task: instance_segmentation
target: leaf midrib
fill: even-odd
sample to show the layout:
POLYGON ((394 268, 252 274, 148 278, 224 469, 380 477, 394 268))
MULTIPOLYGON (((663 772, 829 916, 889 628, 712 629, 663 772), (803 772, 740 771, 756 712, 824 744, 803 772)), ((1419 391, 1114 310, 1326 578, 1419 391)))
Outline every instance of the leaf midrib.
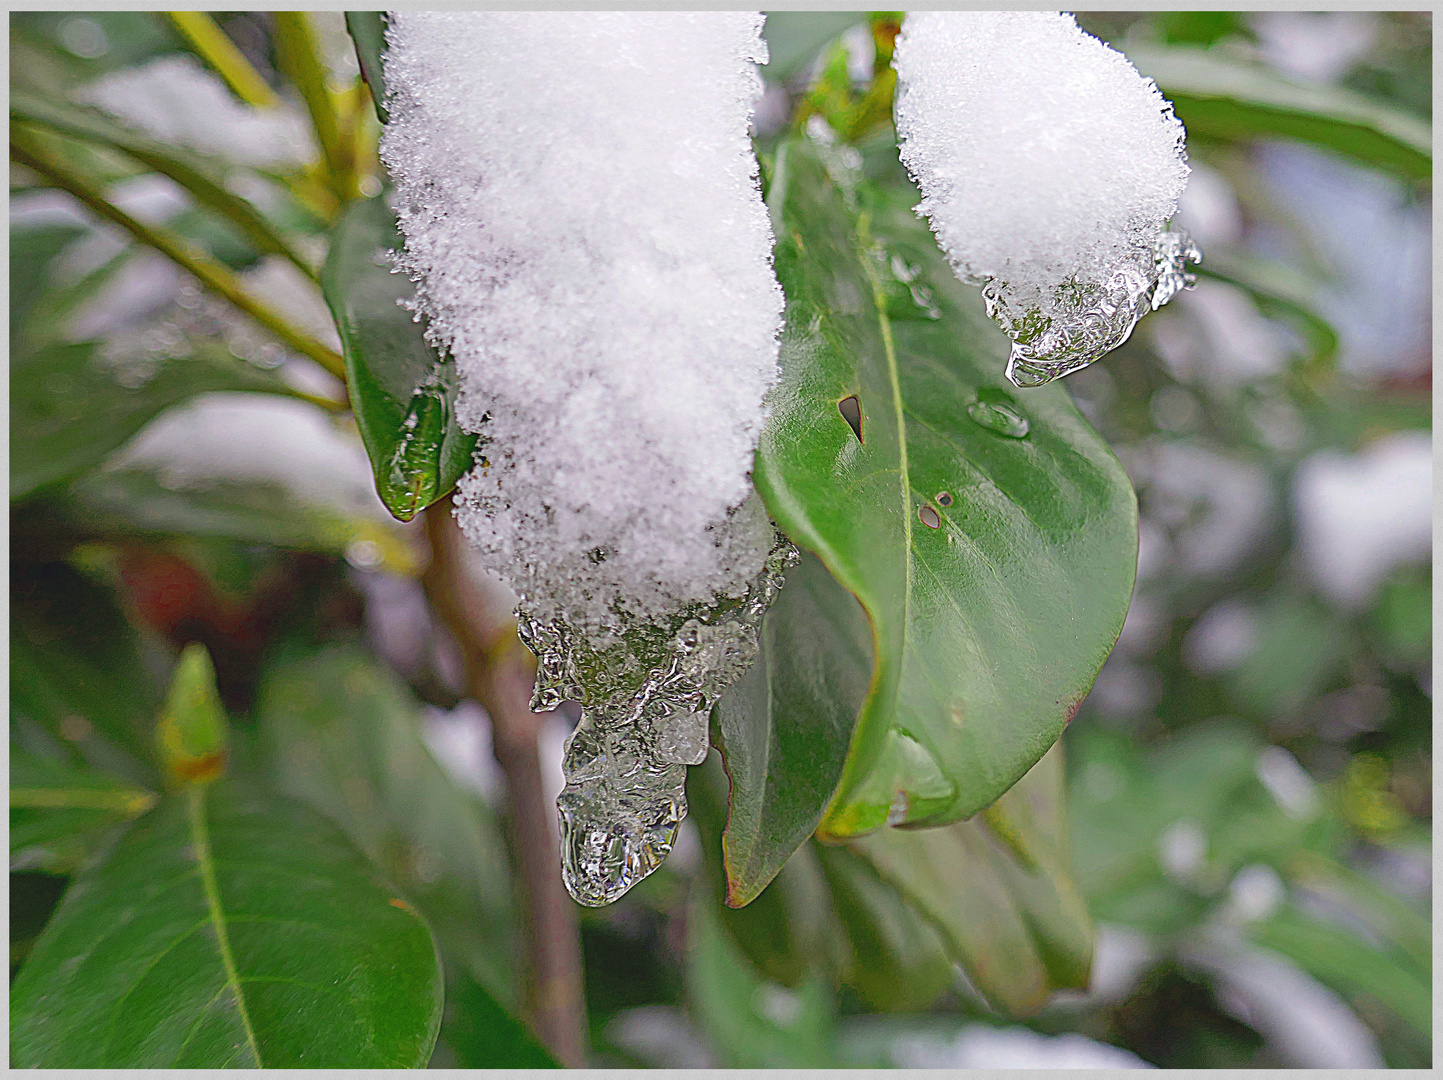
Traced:
POLYGON ((883 342, 897 432, 898 471, 903 537, 902 545, 904 578, 896 654, 899 668, 895 685, 900 694, 902 668, 906 663, 910 634, 913 575, 913 530, 911 520, 911 489, 904 400, 900 383, 900 375, 890 321, 886 311, 886 299, 868 252, 870 245, 870 214, 859 214, 856 233, 858 262, 872 290, 873 304, 883 342))
POLYGON ((249 1048, 258 1068, 263 1064, 244 998, 228 937, 227 925, 221 901, 205 816, 204 788, 193 788, 186 793, 189 824, 193 847, 207 905, 210 922, 215 931, 224 971, 226 984, 234 996, 249 1048))

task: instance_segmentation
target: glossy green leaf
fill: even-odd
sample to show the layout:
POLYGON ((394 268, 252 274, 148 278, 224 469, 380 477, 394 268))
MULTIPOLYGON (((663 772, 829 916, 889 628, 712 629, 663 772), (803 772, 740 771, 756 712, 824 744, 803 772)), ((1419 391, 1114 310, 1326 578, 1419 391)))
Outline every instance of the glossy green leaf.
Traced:
POLYGON ((277 228, 253 204, 233 192, 237 177, 247 172, 228 163, 154 139, 129 128, 100 111, 12 89, 9 114, 15 119, 118 150, 176 182, 201 204, 223 216, 259 252, 282 255, 313 278, 314 268, 296 249, 283 230, 277 228))
POLYGON ((851 945, 817 846, 809 842, 798 848, 773 880, 752 902, 741 908, 722 907, 718 913, 721 925, 740 947, 754 967, 766 977, 785 986, 798 989, 806 980, 820 977, 833 984, 847 979, 855 967, 851 945))
POLYGON ((165 409, 204 392, 225 390, 267 392, 293 396, 293 391, 274 374, 205 348, 188 357, 163 361, 154 376, 137 388, 127 388, 97 362, 94 343, 52 345, 27 356, 12 358, 10 389, 10 496, 13 504, 42 489, 72 479, 97 466, 165 409))
POLYGON ((759 659, 714 707, 715 743, 723 758, 730 784, 728 822, 722 837, 729 905, 737 908, 754 900, 800 844, 815 830, 840 776, 854 722, 865 699, 872 665, 870 633, 865 613, 852 595, 836 583, 819 560, 808 553, 787 575, 786 583, 762 622, 759 659))
POLYGON ((454 419, 454 360, 439 356, 425 339, 423 327, 400 302, 414 292, 406 276, 392 273, 385 254, 400 247, 401 240, 395 217, 384 195, 351 204, 335 227, 322 286, 342 339, 353 414, 371 461, 380 498, 396 517, 405 521, 450 492, 461 475, 470 468, 477 437, 462 432, 454 419))
POLYGON ((75 765, 86 765, 148 788, 158 784, 151 734, 162 697, 141 639, 110 590, 62 562, 12 565, 10 587, 10 711, 13 738, 32 753, 75 765))
POLYGON ((727 888, 722 837, 725 824, 727 780, 718 755, 709 757, 702 767, 689 769, 687 779, 688 817, 697 825, 703 847, 705 883, 714 900, 720 925, 762 975, 792 989, 814 976, 835 983, 849 965, 848 942, 833 906, 828 885, 814 845, 803 842, 759 894, 742 907, 725 907, 727 888))
POLYGON ((110 829, 153 808, 157 798, 155 793, 89 767, 64 763, 11 745, 10 752, 10 870, 40 869, 50 873, 72 873, 103 841, 110 829))
POLYGON ((381 57, 385 44, 386 13, 378 11, 355 12, 348 10, 345 14, 346 27, 354 43, 362 76, 369 88, 378 120, 384 125, 388 120, 388 115, 385 105, 385 85, 381 57))
POLYGON ((396 882, 430 922, 448 959, 506 1007, 516 1007, 515 969, 519 959, 517 930, 504 841, 495 817, 474 795, 457 788, 418 737, 419 708, 402 686, 359 647, 335 644, 318 650, 291 647, 272 661, 259 688, 255 709, 265 753, 279 788, 329 817, 396 882))
POLYGON ((1093 929, 1087 906, 1071 875, 1063 832, 1061 755, 1054 749, 999 801, 989 814, 943 828, 879 830, 849 845, 937 931, 949 953, 993 1006, 1014 1015, 1029 1015, 1041 1008, 1055 989, 1086 987, 1092 963, 1093 929))
POLYGON ((1136 501, 1123 469, 1059 386, 1020 391, 1004 381, 1008 339, 985 318, 979 293, 958 283, 914 207, 919 197, 905 181, 879 185, 860 179, 842 155, 802 138, 782 143, 771 170, 768 198, 777 238, 775 267, 788 299, 781 354, 782 381, 769 399, 773 414, 758 451, 755 482, 775 520, 861 601, 871 621, 875 655, 868 696, 857 722, 837 792, 819 828, 824 838, 859 835, 889 822, 941 824, 974 814, 1011 786, 1047 751, 1080 705, 1122 627, 1133 584, 1137 547, 1136 501), (1010 408, 1030 426, 1018 439, 969 418, 969 405, 1010 408), (858 401, 860 438, 838 405, 851 397, 858 401))
POLYGON ((1431 126, 1427 121, 1345 88, 1297 83, 1263 65, 1232 59, 1214 50, 1187 47, 1161 48, 1129 45, 1126 56, 1143 74, 1154 78, 1190 134, 1228 140, 1281 136, 1313 143, 1415 180, 1431 182, 1431 126))
POLYGON ((416 569, 416 559, 407 541, 388 520, 301 501, 288 490, 276 484, 247 481, 219 481, 180 487, 169 484, 153 469, 97 470, 75 482, 53 509, 73 533, 95 538, 166 536, 220 537, 301 550, 313 550, 339 554, 365 550, 367 560, 402 574, 416 569))
POLYGON ((246 791, 224 782, 164 801, 158 809, 137 822, 104 857, 77 876, 11 989, 11 1062, 20 1067, 103 1068, 351 1067, 400 1068, 425 1065, 436 1035, 442 1007, 441 972, 427 925, 333 826, 299 804, 246 791))

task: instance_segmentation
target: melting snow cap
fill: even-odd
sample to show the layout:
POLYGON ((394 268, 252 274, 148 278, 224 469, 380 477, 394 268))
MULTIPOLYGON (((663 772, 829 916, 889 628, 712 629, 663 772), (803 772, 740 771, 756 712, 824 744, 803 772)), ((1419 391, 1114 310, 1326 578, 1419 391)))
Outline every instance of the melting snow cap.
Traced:
POLYGON ((1188 175, 1182 126, 1152 80, 1142 77, 1124 56, 1081 30, 1071 14, 1029 11, 952 11, 909 13, 894 56, 899 80, 896 114, 902 158, 925 196, 917 210, 928 217, 949 260, 963 280, 1005 282, 1019 298, 1040 298, 1046 315, 1048 294, 1070 279, 1102 285, 1121 266, 1151 250, 1166 221, 1174 214, 1188 175))

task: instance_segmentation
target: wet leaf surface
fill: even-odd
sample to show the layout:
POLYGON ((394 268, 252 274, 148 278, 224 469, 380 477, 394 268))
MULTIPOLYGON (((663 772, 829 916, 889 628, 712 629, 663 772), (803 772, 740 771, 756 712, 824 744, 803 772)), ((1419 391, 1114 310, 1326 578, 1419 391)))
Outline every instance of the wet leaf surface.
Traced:
POLYGON ((819 828, 833 839, 860 835, 890 822, 942 824, 973 814, 999 797, 1047 751, 1084 698, 1119 632, 1129 603, 1136 561, 1136 501, 1122 468, 1059 385, 1021 392, 1004 381, 1008 340, 985 318, 979 294, 956 281, 924 224, 911 211, 918 198, 891 156, 865 178, 846 150, 796 138, 782 144, 770 171, 769 202, 777 235, 776 268, 788 298, 780 384, 770 398, 773 415, 758 452, 756 482, 775 520, 860 600, 871 623, 874 652, 867 699, 860 712, 838 786, 819 828), (968 406, 980 400, 1005 407, 1028 427, 1024 438, 990 429, 969 417, 968 406), (851 395, 860 400, 861 442, 837 405, 851 395))

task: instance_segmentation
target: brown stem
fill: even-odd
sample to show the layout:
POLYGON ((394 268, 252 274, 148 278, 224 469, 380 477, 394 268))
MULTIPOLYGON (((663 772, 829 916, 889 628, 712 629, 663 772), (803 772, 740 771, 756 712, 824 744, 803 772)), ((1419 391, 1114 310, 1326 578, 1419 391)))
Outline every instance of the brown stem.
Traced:
POLYGON ((538 1036, 564 1066, 577 1068, 585 1066, 584 1007, 580 942, 576 908, 561 881, 559 849, 548 821, 556 811, 546 798, 538 747, 541 716, 529 709, 535 662, 516 635, 514 618, 489 589, 468 572, 464 538, 453 518, 450 496, 427 508, 424 522, 433 557, 422 581, 431 605, 455 639, 464 659, 469 694, 485 708, 492 721, 494 753, 506 777, 513 847, 525 893, 528 941, 527 1016, 538 1036))

